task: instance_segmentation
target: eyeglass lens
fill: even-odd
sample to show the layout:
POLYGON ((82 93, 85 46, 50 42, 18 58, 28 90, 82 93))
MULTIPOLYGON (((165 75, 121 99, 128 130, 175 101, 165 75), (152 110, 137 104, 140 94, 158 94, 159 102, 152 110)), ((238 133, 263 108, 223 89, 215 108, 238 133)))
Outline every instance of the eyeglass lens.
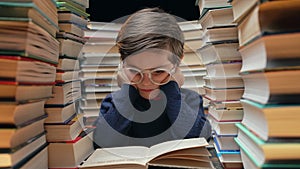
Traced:
MULTIPOLYGON (((159 85, 167 83, 169 81, 171 76, 169 71, 162 69, 153 69, 155 70, 147 71, 149 72, 145 75, 148 75, 149 79, 155 84, 157 84, 159 85)), ((137 84, 142 82, 142 81, 144 77, 144 71, 139 70, 134 68, 125 68, 125 72, 130 81, 137 84)))

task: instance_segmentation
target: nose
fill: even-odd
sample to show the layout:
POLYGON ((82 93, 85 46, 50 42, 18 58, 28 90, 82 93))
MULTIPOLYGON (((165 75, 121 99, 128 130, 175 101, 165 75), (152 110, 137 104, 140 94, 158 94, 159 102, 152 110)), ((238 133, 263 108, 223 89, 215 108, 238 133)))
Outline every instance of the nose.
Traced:
POLYGON ((150 81, 149 73, 143 73, 143 78, 141 83, 144 85, 151 85, 152 83, 151 79, 150 81))

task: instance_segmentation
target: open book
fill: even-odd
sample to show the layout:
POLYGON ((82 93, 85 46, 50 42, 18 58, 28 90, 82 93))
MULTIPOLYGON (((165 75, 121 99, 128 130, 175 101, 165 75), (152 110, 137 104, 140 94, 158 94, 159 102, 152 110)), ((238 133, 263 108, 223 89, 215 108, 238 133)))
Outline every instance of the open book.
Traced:
POLYGON ((209 158, 210 155, 206 147, 208 144, 204 138, 191 138, 193 139, 188 139, 168 141, 151 146, 150 148, 141 146, 130 146, 110 148, 104 148, 96 149, 94 153, 80 166, 80 168, 91 169, 114 168, 148 168, 148 166, 160 166, 182 168, 213 168, 212 164, 209 158))

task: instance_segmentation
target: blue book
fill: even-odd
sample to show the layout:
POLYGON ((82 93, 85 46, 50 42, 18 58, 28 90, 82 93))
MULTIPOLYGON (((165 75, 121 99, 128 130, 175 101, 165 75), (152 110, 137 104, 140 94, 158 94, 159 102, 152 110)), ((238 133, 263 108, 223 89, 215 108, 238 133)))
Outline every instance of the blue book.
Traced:
POLYGON ((231 136, 225 135, 227 136, 222 136, 214 135, 213 137, 215 144, 220 151, 220 152, 225 151, 232 150, 239 151, 239 146, 235 143, 234 138, 237 136, 231 136))

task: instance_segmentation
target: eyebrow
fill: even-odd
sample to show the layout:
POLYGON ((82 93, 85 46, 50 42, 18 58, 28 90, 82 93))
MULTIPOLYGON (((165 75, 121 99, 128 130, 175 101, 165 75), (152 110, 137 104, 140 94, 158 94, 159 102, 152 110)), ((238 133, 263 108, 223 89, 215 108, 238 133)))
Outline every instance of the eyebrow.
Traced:
POLYGON ((140 70, 152 70, 165 67, 166 66, 171 64, 173 63, 169 63, 164 65, 160 65, 160 66, 148 69, 141 69, 133 65, 127 64, 127 63, 125 64, 131 67, 133 67, 140 70))

